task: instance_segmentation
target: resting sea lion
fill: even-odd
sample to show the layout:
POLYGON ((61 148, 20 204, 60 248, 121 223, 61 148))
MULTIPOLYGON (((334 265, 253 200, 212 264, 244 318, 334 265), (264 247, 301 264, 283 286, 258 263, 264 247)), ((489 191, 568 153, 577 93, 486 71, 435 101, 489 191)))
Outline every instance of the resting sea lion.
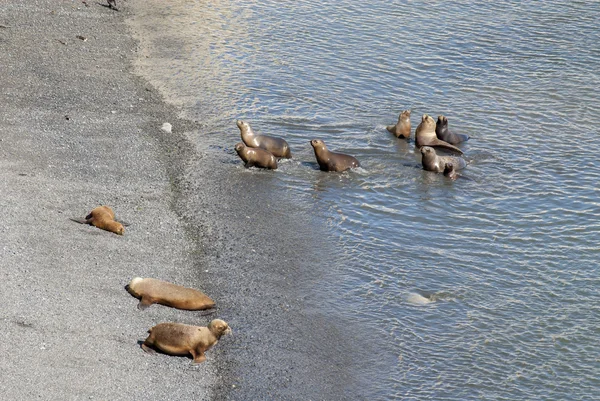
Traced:
POLYGON ((397 124, 392 126, 387 126, 386 129, 397 137, 402 138, 409 139, 411 132, 411 125, 410 118, 411 110, 403 110, 399 116, 397 124))
POLYGON ((242 142, 235 144, 235 149, 239 156, 245 163, 245 167, 250 167, 254 166, 262 168, 271 169, 277 169, 278 165, 275 156, 266 150, 259 148, 254 148, 248 147, 242 142))
POLYGON ((453 168, 457 169, 462 169, 466 167, 466 161, 462 157, 450 156, 438 156, 433 148, 428 146, 424 146, 420 149, 422 156, 422 161, 423 169, 434 172, 440 173, 444 172, 447 163, 452 164, 453 168))
POLYGON ((444 141, 437 138, 436 133, 436 126, 435 122, 431 116, 424 114, 421 122, 416 129, 415 134, 415 142, 417 147, 430 146, 438 147, 450 150, 462 154, 463 152, 458 148, 444 141))
POLYGON ((83 219, 79 219, 71 218, 71 220, 82 224, 89 224, 97 227, 120 235, 124 235, 124 228, 123 224, 115 220, 115 215, 112 209, 108 206, 99 206, 94 209, 83 219))
POLYGON ((262 135, 255 134, 249 124, 237 119, 236 124, 240 130, 242 141, 249 147, 256 148, 260 148, 268 151, 276 157, 283 158, 291 158, 292 156, 288 143, 284 139, 262 135))
POLYGON ((202 310, 211 308, 215 306, 215 302, 203 293, 197 290, 181 286, 167 282, 151 278, 145 278, 135 277, 126 287, 127 291, 132 295, 140 300, 137 308, 143 310, 155 303, 180 309, 187 310, 202 310))
POLYGON ((152 353, 153 351, 152 347, 170 355, 184 355, 191 354, 193 358, 193 363, 200 363, 206 360, 204 352, 216 344, 222 335, 230 334, 231 330, 227 323, 220 319, 216 319, 211 321, 207 327, 203 327, 188 325, 177 323, 162 323, 155 326, 148 330, 149 335, 141 346, 144 351, 152 353))
POLYGON ((436 123, 436 134, 439 139, 447 142, 451 144, 456 144, 467 141, 469 138, 469 136, 465 134, 459 134, 451 132, 448 127, 448 121, 446 117, 440 114, 436 123))
POLYGON ((453 163, 450 163, 446 162, 445 165, 444 172, 443 170, 444 176, 445 176, 453 180, 456 180, 459 176, 459 175, 455 169, 453 163))
POLYGON ((359 167, 360 165, 358 161, 355 157, 349 155, 338 153, 330 152, 322 140, 315 139, 310 141, 311 144, 314 149, 315 155, 321 171, 325 171, 342 172, 351 168, 359 167))

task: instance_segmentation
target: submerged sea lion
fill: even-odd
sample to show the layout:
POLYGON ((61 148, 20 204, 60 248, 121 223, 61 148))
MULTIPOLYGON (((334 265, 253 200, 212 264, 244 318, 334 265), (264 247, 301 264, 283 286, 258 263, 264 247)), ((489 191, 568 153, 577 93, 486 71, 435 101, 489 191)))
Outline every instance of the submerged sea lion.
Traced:
POLYGON ((248 147, 242 142, 235 144, 235 149, 238 155, 245 163, 245 167, 250 167, 254 166, 262 168, 271 169, 278 169, 277 161, 274 155, 268 151, 260 148, 254 148, 248 147))
POLYGON ((399 116, 397 124, 392 126, 387 126, 386 129, 397 137, 402 138, 409 139, 411 132, 411 125, 410 118, 411 110, 403 110, 399 116))
POLYGON ((360 166, 358 160, 352 156, 340 153, 336 153, 329 151, 322 140, 315 139, 310 141, 315 153, 316 158, 320 168, 320 170, 325 171, 342 172, 351 168, 355 168, 360 166))
POLYGON ((242 141, 249 147, 256 148, 260 148, 268 151, 276 157, 283 158, 290 158, 292 157, 290 149, 288 144, 285 140, 281 138, 255 134, 249 124, 241 120, 237 120, 236 124, 240 130, 242 141))
POLYGON ((453 180, 456 180, 459 176, 459 175, 456 170, 453 163, 447 163, 449 162, 445 163, 445 167, 443 172, 444 176, 445 176, 453 180))
POLYGON ((438 139, 445 141, 451 144, 456 144, 467 141, 469 138, 469 136, 465 134, 459 134, 451 132, 448 127, 448 121, 446 117, 440 114, 436 123, 436 129, 435 131, 438 139))
POLYGON ((463 152, 458 148, 444 141, 437 138, 436 133, 436 126, 435 122, 431 116, 424 114, 421 122, 416 129, 415 134, 415 140, 416 146, 420 148, 424 146, 431 146, 438 147, 453 151, 463 155, 463 152))
POLYGON ((457 170, 462 169, 466 167, 466 161, 462 157, 452 156, 438 156, 433 148, 428 146, 424 146, 420 149, 422 156, 422 161, 423 169, 434 172, 439 173, 444 172, 447 163, 450 163, 457 170))
POLYGON ((227 323, 220 319, 216 319, 211 321, 207 327, 194 326, 177 323, 162 323, 155 326, 148 330, 149 335, 141 346, 144 351, 152 353, 154 348, 171 355, 184 355, 191 354, 193 358, 193 363, 200 363, 206 360, 204 352, 216 344, 222 335, 230 334, 231 330, 227 323))
POLYGON ((94 209, 83 219, 79 219, 71 218, 71 220, 82 224, 89 224, 101 229, 105 230, 110 231, 119 235, 124 235, 124 228, 123 224, 115 220, 115 215, 112 209, 108 206, 99 206, 94 209))
POLYGON ((132 295, 140 300, 137 308, 143 310, 155 303, 180 309, 187 310, 202 310, 211 308, 215 306, 215 302, 203 293, 197 290, 181 286, 167 282, 151 278, 145 278, 135 277, 126 287, 127 291, 132 295))

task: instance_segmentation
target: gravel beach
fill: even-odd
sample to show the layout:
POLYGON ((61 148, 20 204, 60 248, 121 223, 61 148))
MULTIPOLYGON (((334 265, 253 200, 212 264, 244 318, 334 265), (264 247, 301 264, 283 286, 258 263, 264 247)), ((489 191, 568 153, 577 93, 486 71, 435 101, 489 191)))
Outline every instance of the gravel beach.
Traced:
POLYGON ((319 306, 324 300, 310 292, 316 282, 325 278, 320 272, 303 271, 303 265, 319 265, 310 255, 310 240, 298 245, 297 236, 323 237, 306 220, 287 215, 285 196, 275 205, 261 204, 261 176, 249 183, 244 176, 218 173, 219 158, 209 149, 197 149, 187 138, 200 135, 201 123, 179 119, 179 110, 164 102, 158 90, 134 73, 133 64, 140 51, 125 22, 143 1, 118 1, 119 13, 95 1, 32 0, 6 3, 0 16, 2 115, 0 122, 0 204, 5 212, 1 232, 2 325, 0 390, 4 399, 182 399, 344 399, 360 397, 360 382, 347 371, 355 344, 343 332, 342 321, 323 313, 319 306), (216 317, 226 320, 234 331, 207 353, 207 362, 193 366, 189 358, 145 354, 139 347, 151 326, 167 320, 203 326, 216 317), (155 305, 143 312, 136 309, 137 301, 123 289, 134 276, 155 277, 202 290, 218 303, 215 313, 186 312, 155 305), (123 237, 69 220, 83 217, 94 207, 104 204, 112 206, 118 218, 130 223, 123 237), (186 198, 201 197, 206 210, 189 210, 186 198), (173 124, 173 135, 160 130, 164 121, 173 124))

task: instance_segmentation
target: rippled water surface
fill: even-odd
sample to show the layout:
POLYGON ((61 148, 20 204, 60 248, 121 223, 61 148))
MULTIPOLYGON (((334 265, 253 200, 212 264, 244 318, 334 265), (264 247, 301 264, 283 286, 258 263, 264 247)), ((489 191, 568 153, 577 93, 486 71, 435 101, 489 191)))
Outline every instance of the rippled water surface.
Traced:
POLYGON ((250 176, 272 174, 275 179, 265 182, 265 198, 271 191, 285 191, 326 225, 335 247, 330 279, 319 289, 334 301, 324 307, 360 325, 372 325, 383 346, 367 373, 371 387, 364 392, 372 398, 427 399, 501 399, 592 400, 600 394, 600 309, 598 257, 600 222, 598 146, 600 67, 600 2, 507 2, 435 1, 202 1, 150 0, 147 14, 140 15, 143 45, 153 54, 138 67, 192 118, 204 122, 203 137, 194 139, 198 147, 213 146, 225 167, 250 176), (450 128, 473 137, 462 148, 469 163, 463 177, 452 183, 442 175, 423 171, 412 141, 398 140, 385 130, 403 109, 412 109, 413 133, 423 113, 448 116, 450 128), (249 121, 257 132, 286 137, 295 155, 275 172, 245 171, 232 149, 240 136, 234 122, 237 117, 249 121), (329 174, 318 171, 309 139, 322 138, 332 150, 356 155, 363 167, 351 173, 329 174))

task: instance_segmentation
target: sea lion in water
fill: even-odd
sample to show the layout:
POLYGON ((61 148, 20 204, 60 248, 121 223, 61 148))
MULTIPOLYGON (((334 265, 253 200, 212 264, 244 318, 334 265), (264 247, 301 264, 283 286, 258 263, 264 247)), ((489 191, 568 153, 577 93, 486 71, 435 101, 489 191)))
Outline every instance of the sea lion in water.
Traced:
POLYGON ((215 306, 215 302, 203 293, 197 290, 181 286, 167 282, 151 278, 145 278, 135 277, 126 287, 127 291, 132 295, 140 300, 137 308, 143 310, 155 303, 180 309, 187 310, 202 310, 211 308, 215 306))
POLYGON ((195 326, 177 323, 161 323, 148 330, 149 335, 141 346, 143 350, 150 353, 154 353, 154 348, 171 355, 184 355, 191 354, 193 358, 193 363, 203 363, 206 359, 205 352, 217 343, 221 336, 231 333, 231 329, 225 321, 218 319, 214 319, 205 327, 195 326))
POLYGON ((438 156, 433 148, 428 146, 423 146, 420 150, 422 157, 422 161, 423 169, 434 172, 438 173, 442 173, 445 169, 447 164, 450 163, 456 170, 466 168, 466 161, 462 157, 452 156, 438 156))
POLYGON ((243 142, 235 144, 235 149, 238 155, 245 163, 245 167, 250 167, 254 166, 262 168, 271 169, 278 169, 277 161, 274 155, 264 149, 247 147, 243 142))
POLYGON ((444 176, 445 176, 453 180, 456 180, 459 176, 459 175, 456 170, 453 163, 447 163, 449 162, 445 163, 445 167, 443 172, 444 176))
POLYGON ((110 231, 119 235, 124 235, 124 225, 121 223, 115 220, 115 215, 112 209, 108 206, 99 206, 94 209, 83 219, 79 219, 71 218, 71 220, 82 224, 89 224, 101 229, 105 230, 110 231))
POLYGON ((255 148, 260 148, 268 151, 278 158, 291 158, 292 156, 288 143, 284 139, 262 135, 255 134, 250 126, 247 122, 237 119, 236 124, 240 130, 242 140, 248 147, 255 148))
POLYGON ((426 114, 423 114, 421 123, 417 127, 415 133, 415 140, 416 146, 420 148, 424 146, 431 146, 438 147, 453 151, 463 155, 463 152, 458 148, 444 141, 437 138, 436 133, 436 126, 435 122, 432 117, 426 114))
POLYGON ((436 134, 438 139, 442 140, 451 144, 456 144, 467 141, 469 138, 469 136, 465 134, 459 134, 451 132, 448 127, 448 121, 446 117, 440 114, 436 123, 436 134))
POLYGON ((409 139, 411 132, 411 125, 410 118, 411 110, 403 110, 399 116, 397 124, 392 126, 387 126, 386 129, 397 137, 402 138, 409 139))
POLYGON ((360 166, 358 160, 352 156, 340 153, 336 153, 329 151, 322 140, 315 139, 310 141, 315 153, 316 158, 320 168, 320 170, 325 171, 342 172, 351 168, 355 168, 360 166))

